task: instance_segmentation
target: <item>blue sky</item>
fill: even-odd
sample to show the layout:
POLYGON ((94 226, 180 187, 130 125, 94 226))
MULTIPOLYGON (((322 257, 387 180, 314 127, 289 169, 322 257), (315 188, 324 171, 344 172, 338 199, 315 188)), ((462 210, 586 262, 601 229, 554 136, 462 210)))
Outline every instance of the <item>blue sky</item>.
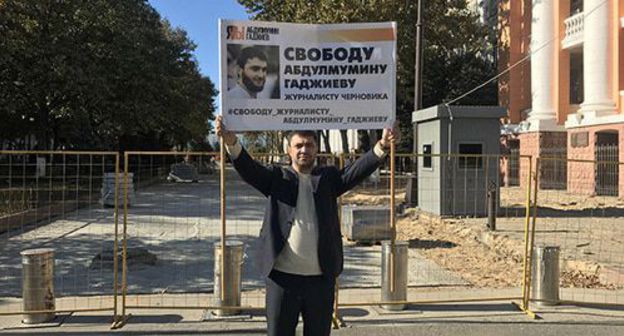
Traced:
POLYGON ((212 80, 217 88, 219 84, 218 63, 218 19, 242 19, 246 20, 249 16, 246 12, 244 7, 239 4, 236 0, 149 0, 149 3, 159 12, 161 16, 169 20, 173 26, 180 27, 184 29, 197 46, 195 54, 199 64, 202 74, 206 75, 212 80))

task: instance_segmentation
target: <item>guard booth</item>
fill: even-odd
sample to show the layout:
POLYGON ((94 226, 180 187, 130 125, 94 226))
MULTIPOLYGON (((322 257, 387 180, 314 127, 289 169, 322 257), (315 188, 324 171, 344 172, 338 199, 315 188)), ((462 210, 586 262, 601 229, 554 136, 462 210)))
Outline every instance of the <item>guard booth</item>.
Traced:
POLYGON ((498 106, 454 106, 438 105, 413 112, 412 121, 416 130, 418 152, 421 156, 418 161, 418 205, 420 210, 437 215, 447 216, 487 216, 488 190, 495 190, 496 208, 500 202, 499 179, 500 130, 500 118, 506 116, 506 109, 498 106), (488 157, 483 155, 493 155, 488 157))

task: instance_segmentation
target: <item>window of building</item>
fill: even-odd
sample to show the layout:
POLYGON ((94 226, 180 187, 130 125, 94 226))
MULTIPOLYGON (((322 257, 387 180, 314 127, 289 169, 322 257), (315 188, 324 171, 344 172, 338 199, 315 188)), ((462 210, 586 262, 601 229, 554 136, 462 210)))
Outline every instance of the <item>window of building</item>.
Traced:
POLYGON ((466 169, 481 169, 483 164, 483 158, 480 156, 483 155, 483 145, 475 143, 459 143, 459 168, 466 169))
POLYGON ((583 0, 571 0, 570 3, 570 14, 571 16, 577 14, 581 12, 583 12, 583 0))
POLYGON ((570 104, 580 104, 584 101, 583 78, 583 53, 574 52, 570 54, 570 104))
POLYGON ((432 168, 432 159, 431 155, 432 151, 432 144, 424 144, 423 147, 423 168, 432 168))

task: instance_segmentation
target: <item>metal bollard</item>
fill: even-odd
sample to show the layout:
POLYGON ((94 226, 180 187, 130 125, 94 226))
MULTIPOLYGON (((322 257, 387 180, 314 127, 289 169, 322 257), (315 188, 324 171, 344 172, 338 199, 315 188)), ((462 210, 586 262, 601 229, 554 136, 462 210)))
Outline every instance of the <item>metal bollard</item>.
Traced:
POLYGON ((25 313, 22 322, 26 324, 34 324, 47 322, 55 319, 54 272, 54 249, 47 248, 25 250, 20 253, 22 257, 22 290, 23 308, 24 312, 33 311, 51 311, 43 313, 25 313))
POLYGON ((487 226, 490 231, 496 231, 496 224, 497 200, 496 183, 490 182, 488 189, 487 196, 488 204, 487 202, 488 220, 487 226))
MULTIPOLYGON (((224 306, 241 306, 241 292, 242 276, 241 278, 244 252, 244 243, 236 240, 227 240, 225 248, 225 272, 224 276, 225 288, 225 297, 222 301, 221 294, 221 242, 214 243, 215 262, 214 265, 214 296, 215 306, 223 307, 224 306)), ((227 316, 240 314, 241 310, 231 309, 217 309, 212 312, 217 316, 227 316)))
POLYGON ((532 265, 533 269, 532 274, 532 300, 541 306, 551 306, 559 304, 559 254, 560 248, 557 246, 536 246, 534 252, 532 265))
MULTIPOLYGON (((395 241, 394 256, 394 291, 391 291, 390 280, 391 282, 391 269, 390 265, 391 259, 391 241, 382 241, 382 287, 381 302, 402 301, 407 301, 407 286, 408 264, 408 242, 404 241, 395 241)), ((388 304, 381 307, 390 311, 400 311, 406 308, 406 304, 388 304)))

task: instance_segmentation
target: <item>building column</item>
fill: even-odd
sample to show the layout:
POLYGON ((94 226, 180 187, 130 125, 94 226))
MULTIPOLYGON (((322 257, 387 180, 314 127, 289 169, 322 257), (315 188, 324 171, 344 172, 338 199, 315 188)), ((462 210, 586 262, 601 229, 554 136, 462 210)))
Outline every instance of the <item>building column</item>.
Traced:
POLYGON ((531 84, 532 106, 527 119, 527 124, 523 127, 525 131, 553 131, 558 130, 555 102, 555 93, 554 83, 556 82, 555 73, 556 42, 552 39, 556 36, 556 30, 558 26, 555 20, 555 1, 534 1, 532 6, 531 35, 531 50, 533 53, 531 56, 531 84))
POLYGON ((584 118, 590 118, 608 115, 615 114, 615 104, 611 96, 609 67, 610 57, 609 1, 601 0, 584 0, 584 31, 583 42, 584 82, 584 101, 581 105, 580 111, 584 118))
MULTIPOLYGON (((532 2, 531 35, 531 87, 532 107, 525 122, 521 123, 521 132, 518 136, 520 143, 520 155, 530 155, 534 158, 545 156, 566 156, 561 150, 566 148, 567 134, 563 125, 559 125, 557 116, 559 91, 558 84, 558 68, 559 64, 557 60, 560 40, 558 39, 560 26, 559 17, 559 9, 560 1, 549 0, 533 1, 532 2)), ((541 178, 539 188, 555 188, 562 184, 561 179, 556 176, 547 175, 552 168, 542 164, 538 173, 541 178)), ((527 162, 520 166, 523 172, 528 171, 527 162)))

